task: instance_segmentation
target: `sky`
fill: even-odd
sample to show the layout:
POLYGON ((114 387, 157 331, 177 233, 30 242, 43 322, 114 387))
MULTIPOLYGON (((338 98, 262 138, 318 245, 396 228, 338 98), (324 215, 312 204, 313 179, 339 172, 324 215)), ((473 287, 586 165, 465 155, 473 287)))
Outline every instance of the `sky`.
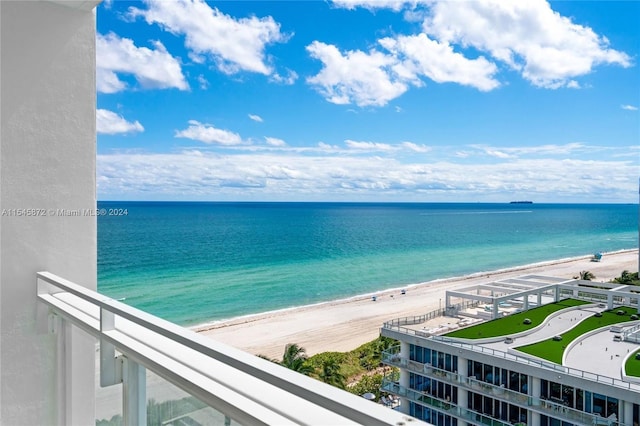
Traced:
POLYGON ((204 2, 200 0, 106 1, 97 6, 96 62, 97 96, 97 192, 99 200, 438 202, 508 202, 514 200, 578 203, 638 203, 640 170, 640 25, 640 1, 631 1, 379 0, 251 1, 204 2))

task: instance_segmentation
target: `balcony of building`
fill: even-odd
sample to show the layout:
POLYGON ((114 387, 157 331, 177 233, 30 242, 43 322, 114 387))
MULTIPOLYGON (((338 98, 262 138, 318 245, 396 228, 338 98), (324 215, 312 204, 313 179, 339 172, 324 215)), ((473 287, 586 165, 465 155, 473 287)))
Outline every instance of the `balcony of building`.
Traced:
POLYGON ((464 407, 447 400, 436 397, 401 385, 390 377, 384 377, 382 384, 382 390, 406 399, 412 402, 418 403, 429 408, 450 416, 463 420, 469 424, 481 426, 485 425, 494 426, 510 426, 513 424, 464 407))
MULTIPOLYGON (((65 355, 69 350, 69 328, 77 329, 95 339, 98 363, 97 374, 101 387, 96 399, 97 420, 107 424, 112 421, 130 425, 152 424, 173 425, 199 424, 250 425, 356 425, 393 425, 426 424, 399 412, 288 369, 270 361, 243 352, 89 290, 84 287, 47 272, 37 273, 37 297, 43 309, 39 319, 47 332, 57 336, 59 385, 67 384, 66 376, 74 374, 73 367, 66 362, 65 355)), ((65 394, 63 390, 58 395, 62 400, 65 394)))

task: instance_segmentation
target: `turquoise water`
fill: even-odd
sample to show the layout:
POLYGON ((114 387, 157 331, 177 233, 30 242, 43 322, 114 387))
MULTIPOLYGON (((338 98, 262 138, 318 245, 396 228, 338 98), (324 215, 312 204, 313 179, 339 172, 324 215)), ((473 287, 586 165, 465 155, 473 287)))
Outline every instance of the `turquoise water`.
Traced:
POLYGON ((188 326, 216 320, 348 297, 431 280, 563 258, 638 247, 638 205, 488 204, 296 203, 216 203, 100 202, 98 207, 127 209, 124 216, 100 216, 98 220, 98 285, 101 292, 163 318, 188 326))

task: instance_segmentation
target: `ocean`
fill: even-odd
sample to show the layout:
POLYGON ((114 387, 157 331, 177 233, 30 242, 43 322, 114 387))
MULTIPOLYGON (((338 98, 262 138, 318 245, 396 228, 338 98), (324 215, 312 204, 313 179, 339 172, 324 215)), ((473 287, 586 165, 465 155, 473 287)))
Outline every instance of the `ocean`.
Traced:
POLYGON ((398 203, 280 203, 258 202, 99 202, 98 207, 120 214, 98 216, 98 286, 100 293, 187 327, 239 316, 352 297, 391 288, 399 288, 427 281, 559 259, 638 247, 638 205, 570 204, 398 203))

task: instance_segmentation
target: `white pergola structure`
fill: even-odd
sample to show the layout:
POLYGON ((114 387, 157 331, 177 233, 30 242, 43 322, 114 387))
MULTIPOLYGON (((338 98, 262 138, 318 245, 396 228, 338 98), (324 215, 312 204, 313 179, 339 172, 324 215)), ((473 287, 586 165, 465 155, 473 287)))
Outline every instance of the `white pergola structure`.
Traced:
POLYGON ((607 283, 533 275, 524 276, 475 285, 455 290, 447 290, 446 295, 446 307, 454 306, 453 299, 462 299, 468 303, 481 303, 491 306, 492 318, 498 318, 500 314, 500 307, 504 304, 521 304, 522 310, 526 310, 533 306, 539 306, 543 304, 543 298, 547 298, 548 302, 554 302, 566 297, 590 300, 595 302, 606 303, 608 309, 612 309, 617 305, 635 305, 640 313, 640 287, 615 283, 607 283))

